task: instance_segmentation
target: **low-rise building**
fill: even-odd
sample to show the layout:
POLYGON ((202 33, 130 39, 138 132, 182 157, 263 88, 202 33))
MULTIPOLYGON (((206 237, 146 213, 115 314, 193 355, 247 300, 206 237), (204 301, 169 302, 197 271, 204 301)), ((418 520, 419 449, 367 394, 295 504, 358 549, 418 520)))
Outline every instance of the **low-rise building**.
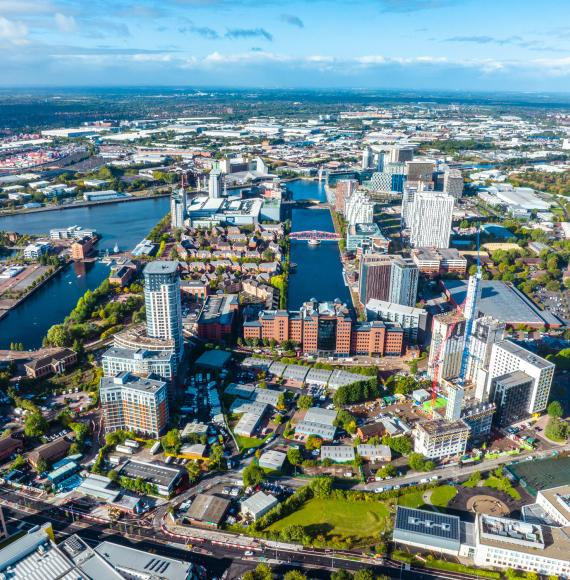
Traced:
POLYGON ((59 437, 59 438, 38 447, 28 454, 28 459, 32 466, 36 469, 40 459, 46 461, 50 464, 60 459, 66 455, 71 445, 71 441, 64 437, 59 437))
POLYGON ((325 440, 333 440, 336 432, 336 427, 334 423, 337 413, 335 410, 329 410, 317 407, 313 407, 308 409, 303 419, 295 426, 295 434, 307 437, 311 435, 315 435, 320 437, 325 440))
POLYGON ((355 450, 353 446, 347 445, 340 445, 336 446, 332 445, 323 445, 320 449, 320 459, 323 460, 328 459, 336 463, 346 463, 354 461, 355 457, 355 450))
POLYGON ((386 322, 390 322, 397 323, 402 330, 406 343, 410 345, 423 344, 428 328, 428 313, 422 308, 417 308, 375 299, 370 299, 366 305, 366 314, 368 320, 380 320, 386 322))
POLYGON ((391 450, 389 446, 380 444, 376 445, 364 444, 359 444, 357 447, 357 452, 359 456, 368 461, 373 463, 380 462, 390 462, 392 458, 391 450))
POLYGON ((271 510, 279 503, 277 499, 270 494, 267 494, 262 491, 259 491, 244 501, 241 505, 241 513, 246 517, 255 521, 271 510))
POLYGON ((146 482, 156 486, 158 494, 164 496, 168 496, 172 494, 180 483, 184 475, 185 471, 177 467, 131 459, 128 459, 117 468, 118 476, 123 476, 135 480, 139 478, 146 482))
POLYGON ((281 470, 287 457, 285 453, 271 449, 270 449, 263 452, 259 459, 258 464, 261 468, 277 471, 281 470))
POLYGON ((84 237, 86 238, 79 239, 73 242, 71 246, 71 256, 73 260, 78 261, 84 260, 92 254, 95 248, 95 245, 98 239, 94 237, 84 237))
POLYGON ((412 259, 417 266, 420 272, 428 276, 435 276, 449 273, 464 276, 467 270, 467 261, 465 257, 460 255, 459 251, 454 248, 422 248, 414 248, 411 252, 412 259))
POLYGON ((214 495, 198 494, 187 512, 186 516, 190 522, 203 525, 217 528, 222 524, 231 502, 225 499, 214 495))
POLYGON ((59 374, 63 373, 74 364, 77 362, 77 353, 71 349, 67 348, 62 348, 38 359, 30 361, 24 365, 28 377, 36 379, 44 377, 53 374, 59 374))
POLYGON ((198 317, 197 324, 197 333, 199 337, 208 340, 218 341, 233 337, 237 321, 237 313, 239 305, 237 295, 210 295, 206 300, 198 317))
POLYGON ((414 432, 414 450, 429 459, 439 459, 464 454, 470 433, 469 427, 462 419, 455 421, 450 421, 436 420, 420 422, 416 425, 414 432))

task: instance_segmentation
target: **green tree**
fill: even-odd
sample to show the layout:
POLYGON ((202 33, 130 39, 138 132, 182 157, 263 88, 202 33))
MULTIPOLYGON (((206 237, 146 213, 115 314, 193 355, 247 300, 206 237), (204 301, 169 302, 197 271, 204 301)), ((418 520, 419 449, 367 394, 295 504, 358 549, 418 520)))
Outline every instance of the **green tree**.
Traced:
POLYGON ((293 465, 299 465, 302 463, 303 459, 301 451, 299 449, 292 447, 290 447, 287 452, 287 458, 290 464, 293 465))
POLYGON ((45 434, 48 428, 48 424, 46 420, 40 412, 34 412, 27 415, 24 421, 24 432, 27 437, 39 437, 45 434))
POLYGON ((36 469, 37 473, 44 473, 49 471, 50 467, 49 463, 48 462, 45 458, 41 457, 40 457, 36 463, 36 469))
POLYGON ((353 578, 353 574, 346 570, 338 570, 331 573, 330 580, 352 580, 353 578))
POLYGON ((297 403, 297 408, 305 410, 311 408, 313 405, 313 397, 309 395, 301 395, 298 400, 297 403))
POLYGON ((323 439, 318 436, 314 435, 309 435, 305 443, 305 446, 307 450, 309 450, 320 449, 323 443, 323 439))
POLYGON ((385 478, 388 477, 393 477, 397 474, 397 470, 395 466, 393 464, 389 463, 382 467, 383 468, 378 469, 377 474, 376 472, 377 477, 385 478))
POLYGON ((161 438, 162 447, 165 451, 176 454, 178 453, 182 445, 179 431, 176 429, 172 429, 167 432, 165 436, 161 438))
POLYGON ((356 571, 353 577, 353 580, 376 580, 376 578, 374 574, 371 570, 367 569, 362 569, 364 570, 360 570, 356 571))
POLYGON ((257 465, 252 463, 244 469, 242 475, 244 487, 254 487, 258 485, 263 481, 265 476, 264 471, 257 465))
POLYGON ((284 580, 307 580, 307 579, 306 575, 301 572, 297 570, 292 570, 287 572, 286 572, 284 576, 284 580))
POLYGON ((551 402, 548 406, 547 411, 548 415, 553 418, 560 418, 562 417, 564 413, 562 405, 559 401, 556 400, 551 402))
POLYGON ((199 479, 201 472, 201 468, 198 462, 194 461, 189 461, 186 466, 187 471, 190 483, 195 483, 199 479))
POLYGON ((273 574, 270 567, 267 564, 261 563, 256 566, 257 567, 253 570, 248 571, 242 576, 242 580, 272 580, 273 574))
POLYGON ((329 497, 332 491, 332 479, 329 477, 317 477, 311 481, 310 486, 313 491, 315 497, 322 498, 329 497))
POLYGON ((222 445, 218 444, 213 444, 210 450, 209 463, 210 469, 220 469, 224 466, 223 461, 223 454, 224 450, 222 445))
POLYGON ((53 346, 60 347, 69 346, 72 341, 70 333, 66 326, 62 324, 52 325, 48 331, 44 341, 48 346, 53 346))

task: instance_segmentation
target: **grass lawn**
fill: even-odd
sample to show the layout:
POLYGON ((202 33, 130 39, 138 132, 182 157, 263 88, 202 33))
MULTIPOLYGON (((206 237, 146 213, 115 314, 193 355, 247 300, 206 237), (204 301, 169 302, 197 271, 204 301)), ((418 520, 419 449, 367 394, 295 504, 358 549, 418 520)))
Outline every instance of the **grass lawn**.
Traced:
POLYGON ((267 530, 278 531, 290 525, 299 525, 309 528, 311 535, 321 534, 327 538, 334 536, 339 536, 343 538, 350 537, 357 543, 367 540, 371 542, 374 541, 374 536, 391 528, 391 519, 389 507, 385 502, 349 502, 333 499, 319 499, 315 498, 308 501, 297 511, 271 525, 267 530))
POLYGON ((411 508, 421 508, 426 504, 423 500, 423 496, 424 492, 418 491, 417 492, 413 492, 403 495, 398 498, 398 505, 411 508))
POLYGON ((435 506, 440 507, 446 507, 451 500, 457 495, 457 489, 453 486, 446 485, 437 488, 432 491, 430 498, 430 503, 435 506))
POLYGON ((234 433, 235 438, 240 449, 241 450, 245 450, 258 447, 264 443, 267 438, 246 437, 238 435, 234 433))
POLYGON ((431 412, 434 405, 436 409, 440 409, 446 407, 447 403, 448 402, 445 399, 438 397, 433 404, 431 400, 424 402, 422 406, 424 411, 427 413, 431 412))

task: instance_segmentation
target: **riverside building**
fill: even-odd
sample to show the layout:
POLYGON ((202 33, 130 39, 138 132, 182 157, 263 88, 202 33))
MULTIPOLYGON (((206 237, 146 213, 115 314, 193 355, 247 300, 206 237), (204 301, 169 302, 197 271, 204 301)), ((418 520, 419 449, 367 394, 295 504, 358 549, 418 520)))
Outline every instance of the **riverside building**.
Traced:
POLYGON ((243 329, 245 339, 274 340, 279 343, 288 340, 301 344, 303 351, 308 354, 346 356, 357 354, 373 356, 398 355, 402 354, 404 333, 400 325, 380 321, 366 322, 355 322, 348 308, 339 301, 329 302, 321 302, 310 300, 302 305, 300 311, 266 310, 260 312, 258 319, 244 322, 243 329))

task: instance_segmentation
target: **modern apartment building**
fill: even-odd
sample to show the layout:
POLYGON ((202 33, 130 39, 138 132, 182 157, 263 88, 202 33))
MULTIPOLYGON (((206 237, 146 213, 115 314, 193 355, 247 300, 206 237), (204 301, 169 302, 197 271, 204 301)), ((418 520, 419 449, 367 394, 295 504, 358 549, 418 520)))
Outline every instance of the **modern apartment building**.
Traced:
POLYGON ((490 399, 495 403, 497 409, 494 420, 496 425, 502 428, 527 418, 529 415, 529 407, 533 392, 534 381, 532 377, 522 371, 515 371, 494 379, 493 388, 490 399))
POLYGON ((456 274, 463 277, 467 271, 467 262, 466 258, 460 255, 458 250, 454 248, 416 248, 411 251, 411 257, 421 273, 427 276, 435 276, 450 273, 456 274))
POLYGON ((347 220, 349 226, 359 224, 369 224, 373 223, 374 213, 374 203, 366 192, 357 189, 346 201, 345 206, 346 221, 347 220))
POLYGON ((153 261, 146 265, 144 270, 145 286, 144 290, 145 300, 147 333, 150 338, 169 339, 174 341, 176 354, 180 360, 184 350, 182 326, 182 319, 180 281, 177 261, 153 261))
POLYGON ((463 177, 461 171, 458 169, 450 169, 445 171, 443 179, 443 192, 452 196, 457 199, 459 199, 463 196, 464 182, 463 177))
POLYGON ((468 425, 461 419, 449 422, 450 421, 437 420, 421 422, 417 424, 414 430, 414 450, 429 459, 439 459, 464 454, 470 433, 468 425))
POLYGON ((345 203, 352 195, 356 190, 359 184, 358 180, 352 179, 346 179, 337 181, 335 189, 335 211, 345 214, 345 203))
POLYGON ((409 206, 406 224, 410 230, 410 245, 414 248, 424 247, 449 248, 454 202, 454 198, 448 194, 429 191, 417 191, 413 203, 409 206))
POLYGON ((360 264, 359 291, 361 303, 366 304, 373 299, 386 301, 407 306, 415 306, 417 296, 418 278, 418 270, 411 260, 398 255, 389 255, 370 253, 362 256, 360 264))
POLYGON ((423 344, 427 328, 427 321, 428 315, 426 310, 380 300, 373 299, 366 302, 366 314, 368 320, 381 320, 387 322, 393 322, 399 324, 403 331, 405 339, 407 344, 423 344))
POLYGON ((105 431, 127 430, 157 438, 163 433, 167 425, 169 413, 168 408, 168 402, 167 383, 163 381, 138 377, 126 372, 122 372, 113 377, 102 377, 100 383, 100 399, 105 425, 105 431))
POLYGON ((466 380, 476 386, 476 392, 479 388, 479 384, 484 389, 490 361, 493 344, 504 340, 505 328, 505 324, 490 316, 483 316, 476 319, 473 324, 469 346, 469 355, 467 363, 466 380))
POLYGON ((516 371, 522 371, 533 379, 532 392, 526 410, 527 414, 531 414, 544 411, 547 406, 555 368, 554 364, 523 348, 506 339, 493 345, 489 367, 489 373, 484 391, 479 393, 479 399, 485 401, 492 397, 496 389, 498 379, 516 371))
POLYGON ((304 352, 308 354, 334 354, 338 356, 347 356, 351 354, 374 355, 400 355, 403 347, 403 331, 399 326, 377 321, 361 323, 355 322, 346 306, 339 302, 319 302, 312 300, 303 304, 299 311, 274 310, 261 312, 258 319, 243 324, 244 339, 274 340, 279 343, 288 340, 301 344, 304 352))
POLYGON ((432 180, 432 175, 435 169, 435 163, 433 160, 417 158, 410 161, 406 161, 405 165, 407 178, 408 182, 415 182, 422 181, 426 182, 432 180))
POLYGON ((113 346, 104 353, 102 359, 102 366, 105 376, 114 376, 121 372, 127 372, 141 376, 147 376, 151 374, 159 377, 165 381, 171 381, 176 371, 177 363, 176 357, 172 351, 154 351, 143 349, 137 349, 135 350, 113 346))
POLYGON ((184 220, 186 219, 187 203, 187 198, 185 189, 182 185, 178 190, 174 190, 171 195, 170 200, 171 225, 172 229, 180 229, 184 227, 184 220))

